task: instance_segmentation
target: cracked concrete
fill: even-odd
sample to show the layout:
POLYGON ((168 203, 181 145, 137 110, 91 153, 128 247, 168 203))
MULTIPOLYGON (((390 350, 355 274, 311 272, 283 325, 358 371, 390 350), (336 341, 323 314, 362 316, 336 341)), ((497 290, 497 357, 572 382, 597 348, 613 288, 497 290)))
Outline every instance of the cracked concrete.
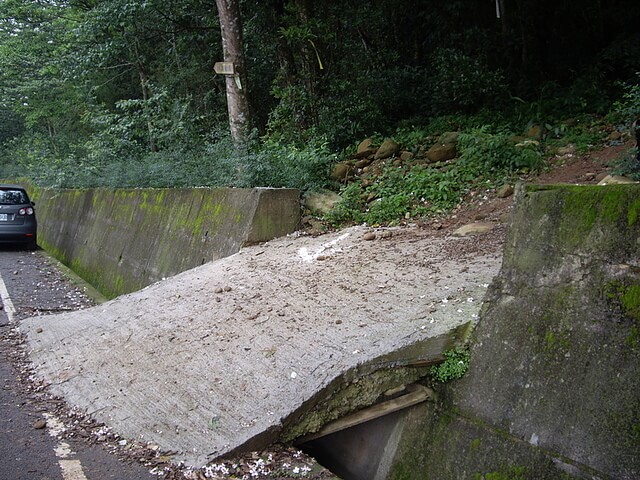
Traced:
POLYGON ((466 326, 475 322, 486 288, 501 267, 501 227, 481 237, 438 237, 416 227, 377 230, 373 241, 362 238, 374 229, 355 227, 322 237, 291 236, 243 249, 237 254, 194 269, 93 308, 56 315, 30 318, 22 322, 36 373, 50 383, 50 390, 86 411, 124 437, 158 445, 162 450, 174 452, 174 459, 197 467, 221 456, 243 450, 262 448, 279 439, 286 425, 299 419, 345 384, 353 384, 373 372, 437 359, 443 350, 460 341, 466 326))

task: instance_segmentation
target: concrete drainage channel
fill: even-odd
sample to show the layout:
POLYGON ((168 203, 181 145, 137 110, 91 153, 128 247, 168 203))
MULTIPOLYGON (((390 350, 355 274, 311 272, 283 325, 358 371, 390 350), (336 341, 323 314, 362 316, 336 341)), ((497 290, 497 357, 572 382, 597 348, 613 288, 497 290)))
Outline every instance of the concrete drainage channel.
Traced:
POLYGON ((397 392, 386 392, 390 398, 370 407, 327 424, 319 431, 302 438, 295 443, 306 453, 314 457, 324 466, 344 480, 385 480, 394 459, 404 417, 404 410, 434 398, 434 391, 420 384, 411 384, 397 392))

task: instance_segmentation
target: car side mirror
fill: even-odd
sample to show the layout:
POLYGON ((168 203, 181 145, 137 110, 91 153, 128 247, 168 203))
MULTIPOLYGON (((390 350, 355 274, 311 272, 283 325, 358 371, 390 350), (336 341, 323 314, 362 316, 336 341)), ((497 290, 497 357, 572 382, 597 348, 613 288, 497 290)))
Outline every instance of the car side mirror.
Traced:
POLYGON ((29 202, 31 203, 31 205, 35 207, 36 203, 33 201, 29 202))

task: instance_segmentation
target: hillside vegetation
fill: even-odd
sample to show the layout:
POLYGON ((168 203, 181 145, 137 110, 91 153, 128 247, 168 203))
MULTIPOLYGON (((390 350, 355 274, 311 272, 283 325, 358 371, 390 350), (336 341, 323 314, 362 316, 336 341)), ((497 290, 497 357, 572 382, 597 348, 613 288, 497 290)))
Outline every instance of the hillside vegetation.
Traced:
MULTIPOLYGON (((223 76, 214 74, 213 64, 223 58, 216 3, 203 1, 70 0, 65 2, 5 0, 0 6, 0 177, 26 176, 39 185, 57 187, 139 187, 256 186, 293 187, 308 191, 328 188, 341 193, 342 201, 327 217, 334 225, 353 222, 385 223, 449 210, 473 185, 498 186, 517 173, 545 168, 545 159, 560 149, 587 150, 605 141, 624 141, 640 111, 640 3, 630 0, 602 3, 594 0, 523 2, 385 0, 358 5, 342 0, 315 2, 300 0, 240 0, 249 101, 252 133, 242 146, 230 141, 223 76), (392 153, 384 157, 377 152, 392 139, 392 153), (450 150, 436 157, 433 146, 444 145, 450 150)), ((631 150, 619 159, 619 173, 639 175, 631 150)))

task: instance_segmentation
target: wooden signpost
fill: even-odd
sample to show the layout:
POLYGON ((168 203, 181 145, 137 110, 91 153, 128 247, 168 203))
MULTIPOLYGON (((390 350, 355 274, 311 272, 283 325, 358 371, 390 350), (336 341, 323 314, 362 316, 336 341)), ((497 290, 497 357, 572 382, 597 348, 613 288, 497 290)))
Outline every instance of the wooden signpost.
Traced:
POLYGON ((216 62, 214 65, 214 70, 216 74, 229 75, 234 75, 235 73, 234 64, 231 62, 216 62))

